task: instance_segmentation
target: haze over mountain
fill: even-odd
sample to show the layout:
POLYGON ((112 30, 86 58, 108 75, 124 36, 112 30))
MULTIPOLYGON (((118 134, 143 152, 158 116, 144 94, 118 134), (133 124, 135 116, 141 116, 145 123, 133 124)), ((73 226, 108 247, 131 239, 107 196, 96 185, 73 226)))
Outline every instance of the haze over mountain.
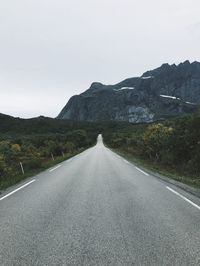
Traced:
POLYGON ((79 121, 100 121, 105 120, 126 121, 135 123, 144 122, 149 122, 194 111, 200 103, 200 62, 195 62, 191 63, 187 61, 178 65, 163 64, 161 67, 146 72, 140 77, 129 78, 121 82, 114 85, 105 85, 98 82, 94 82, 89 89, 79 95, 76 95, 71 98, 58 116, 59 119, 69 119, 79 121))

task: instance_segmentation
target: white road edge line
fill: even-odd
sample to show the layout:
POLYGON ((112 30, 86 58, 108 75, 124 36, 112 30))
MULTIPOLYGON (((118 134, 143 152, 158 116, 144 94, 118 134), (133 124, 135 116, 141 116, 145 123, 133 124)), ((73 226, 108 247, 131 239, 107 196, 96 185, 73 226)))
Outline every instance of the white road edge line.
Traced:
POLYGON ((11 192, 4 196, 0 198, 0 202, 1 201, 6 198, 10 196, 20 190, 24 188, 37 180, 34 179, 29 182, 25 184, 11 192))
POLYGON ((141 168, 135 167, 137 170, 141 172, 147 176, 149 176, 149 174, 140 169, 141 168))
POLYGON ((173 193, 180 197, 184 200, 189 203, 193 206, 200 210, 200 206, 196 204, 190 200, 179 193, 171 188, 167 186, 166 187, 167 189, 173 193))
POLYGON ((124 162, 128 164, 130 164, 127 160, 123 159, 124 162))
POLYGON ((62 166, 60 165, 57 166, 52 169, 48 171, 51 172, 55 170, 60 167, 62 166))

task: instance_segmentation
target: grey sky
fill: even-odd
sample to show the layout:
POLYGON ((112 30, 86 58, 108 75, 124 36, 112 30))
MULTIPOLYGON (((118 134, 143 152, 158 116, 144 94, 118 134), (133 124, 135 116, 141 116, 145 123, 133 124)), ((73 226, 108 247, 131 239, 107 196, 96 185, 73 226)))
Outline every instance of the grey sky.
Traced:
POLYGON ((194 0, 73 0, 1 0, 0 5, 0 112, 22 117, 30 117, 42 115, 55 117, 71 96, 80 93, 89 87, 94 80, 107 84, 117 83, 125 78, 140 75, 145 71, 160 66, 163 62, 178 63, 187 59, 191 61, 200 61, 200 0, 194 0))

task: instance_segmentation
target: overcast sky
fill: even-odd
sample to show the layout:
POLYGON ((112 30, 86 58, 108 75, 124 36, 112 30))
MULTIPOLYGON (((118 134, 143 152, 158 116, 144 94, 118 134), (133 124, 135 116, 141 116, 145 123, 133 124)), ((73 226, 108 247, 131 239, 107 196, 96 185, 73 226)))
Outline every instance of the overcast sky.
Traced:
POLYGON ((164 63, 178 63, 186 60, 195 61, 200 61, 200 0, 72 0, 1 0, 0 5, 0 112, 15 116, 28 117, 43 115, 52 117, 56 116, 72 95, 81 93, 88 88, 93 81, 97 81, 107 84, 116 83, 126 78, 140 75, 147 70, 153 69, 164 63))

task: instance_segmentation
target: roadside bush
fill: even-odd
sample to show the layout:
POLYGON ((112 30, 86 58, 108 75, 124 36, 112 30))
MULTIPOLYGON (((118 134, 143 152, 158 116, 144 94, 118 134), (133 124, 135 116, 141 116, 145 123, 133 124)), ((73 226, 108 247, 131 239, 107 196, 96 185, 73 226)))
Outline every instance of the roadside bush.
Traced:
POLYGON ((42 164, 41 159, 37 158, 32 158, 34 159, 31 159, 25 162, 24 164, 25 170, 31 170, 41 168, 42 164))
POLYGON ((2 159, 1 161, 1 156, 0 159, 0 178, 4 175, 6 174, 6 165, 4 161, 2 159))
POLYGON ((144 151, 149 157, 149 158, 157 161, 160 160, 161 162, 162 158, 161 156, 163 151, 164 150, 166 154, 169 150, 170 146, 170 136, 171 136, 173 132, 173 128, 171 127, 164 126, 163 124, 159 123, 151 125, 146 129, 146 130, 143 136, 144 146, 144 151))

